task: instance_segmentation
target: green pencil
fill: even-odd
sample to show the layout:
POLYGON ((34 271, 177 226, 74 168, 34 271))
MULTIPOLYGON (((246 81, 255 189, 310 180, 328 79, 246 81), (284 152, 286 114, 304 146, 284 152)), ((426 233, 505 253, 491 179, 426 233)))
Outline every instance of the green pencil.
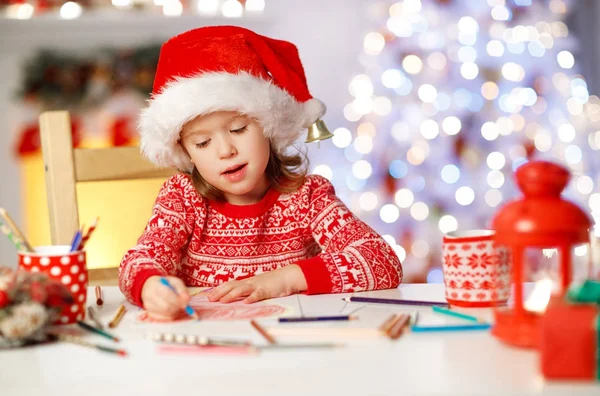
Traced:
POLYGON ((119 338, 112 335, 102 330, 92 326, 82 321, 78 321, 77 324, 81 327, 87 330, 112 340, 119 343, 120 339, 119 338))
POLYGON ((460 313, 458 312, 452 311, 448 309, 436 306, 433 306, 432 308, 434 312, 451 316, 463 319, 470 321, 479 322, 485 322, 485 321, 481 319, 474 316, 469 315, 460 313))

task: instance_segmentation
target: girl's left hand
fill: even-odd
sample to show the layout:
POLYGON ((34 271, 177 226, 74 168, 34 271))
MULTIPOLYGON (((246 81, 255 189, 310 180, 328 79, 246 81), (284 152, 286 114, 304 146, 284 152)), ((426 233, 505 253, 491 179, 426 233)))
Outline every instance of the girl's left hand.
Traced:
POLYGON ((260 301, 266 299, 286 296, 307 290, 306 280, 303 273, 298 265, 294 264, 242 280, 235 280, 224 283, 216 287, 209 293, 208 297, 209 301, 226 303, 242 299, 244 303, 251 303, 260 301))

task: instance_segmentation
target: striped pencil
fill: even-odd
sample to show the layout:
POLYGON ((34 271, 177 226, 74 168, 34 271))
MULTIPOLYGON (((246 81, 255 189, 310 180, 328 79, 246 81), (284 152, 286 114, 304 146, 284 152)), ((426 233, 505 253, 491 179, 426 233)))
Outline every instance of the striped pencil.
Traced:
POLYGON ((35 252, 32 246, 27 240, 16 224, 12 219, 8 213, 4 208, 0 208, 0 217, 4 224, 3 231, 16 246, 15 240, 19 242, 24 246, 26 251, 31 252, 35 252), (4 228, 5 227, 9 230, 8 234, 4 228), (9 234, 12 234, 12 238, 9 234))
POLYGON ((96 218, 95 220, 88 229, 84 236, 83 236, 79 245, 78 250, 82 250, 83 249, 90 238, 92 234, 95 230, 96 229, 99 218, 96 218))

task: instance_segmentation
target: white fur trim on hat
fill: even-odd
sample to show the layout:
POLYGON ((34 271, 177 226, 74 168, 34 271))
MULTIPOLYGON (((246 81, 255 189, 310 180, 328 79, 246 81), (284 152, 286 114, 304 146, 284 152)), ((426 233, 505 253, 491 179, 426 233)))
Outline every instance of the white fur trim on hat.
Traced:
POLYGON ((216 111, 237 111, 255 118, 262 126, 265 136, 270 139, 276 151, 282 152, 300 137, 303 129, 307 128, 325 114, 326 106, 319 100, 313 98, 303 103, 298 101, 291 95, 271 82, 244 72, 237 74, 212 72, 189 78, 179 78, 171 82, 157 95, 150 100, 148 106, 142 111, 139 123, 139 128, 141 135, 141 152, 159 167, 174 167, 190 173, 193 169, 193 164, 178 143, 180 132, 184 124, 198 116, 216 111))

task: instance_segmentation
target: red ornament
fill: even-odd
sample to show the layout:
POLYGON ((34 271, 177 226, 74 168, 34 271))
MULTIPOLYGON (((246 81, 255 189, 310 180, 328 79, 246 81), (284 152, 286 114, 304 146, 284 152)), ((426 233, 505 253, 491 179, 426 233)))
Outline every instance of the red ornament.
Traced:
POLYGON ((0 290, 0 308, 2 308, 8 305, 9 303, 9 299, 8 294, 6 291, 2 290, 0 290))
POLYGON ((113 146, 117 147, 122 146, 126 146, 130 145, 135 142, 134 136, 136 136, 136 130, 135 130, 133 117, 124 116, 116 119, 112 125, 111 130, 111 142, 113 146))
MULTIPOLYGON (((27 124, 21 131, 19 140, 16 149, 16 156, 21 157, 29 154, 36 153, 40 150, 41 146, 39 128, 39 124, 36 122, 27 124)), ((72 116, 71 121, 72 138, 74 147, 78 147, 81 143, 80 128, 80 123, 76 118, 72 116)))

